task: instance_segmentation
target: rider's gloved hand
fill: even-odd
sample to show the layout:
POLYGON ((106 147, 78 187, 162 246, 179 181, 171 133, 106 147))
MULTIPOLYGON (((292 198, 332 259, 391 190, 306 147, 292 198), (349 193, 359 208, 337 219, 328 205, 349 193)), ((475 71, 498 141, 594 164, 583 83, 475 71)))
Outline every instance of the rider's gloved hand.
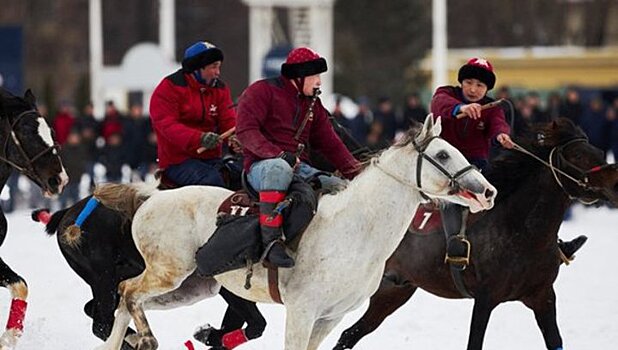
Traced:
POLYGON ((294 153, 285 151, 279 155, 279 158, 281 158, 284 160, 293 168, 297 165, 298 161, 298 159, 294 153))
POLYGON ((215 148, 218 145, 219 141, 219 135, 216 133, 212 132, 208 132, 202 134, 200 141, 201 146, 208 150, 215 148))

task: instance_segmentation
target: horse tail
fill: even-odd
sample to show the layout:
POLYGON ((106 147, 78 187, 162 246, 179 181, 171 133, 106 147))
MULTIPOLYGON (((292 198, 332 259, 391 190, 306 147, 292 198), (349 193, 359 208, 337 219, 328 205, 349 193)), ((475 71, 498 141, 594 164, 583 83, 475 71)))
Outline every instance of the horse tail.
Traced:
POLYGON ((94 190, 93 195, 101 204, 111 209, 116 211, 130 219, 132 219, 135 213, 144 202, 152 195, 158 191, 159 181, 154 182, 126 184, 107 184, 99 186, 94 190))
POLYGON ((46 225, 45 232, 50 236, 55 234, 59 226, 61 221, 65 214, 70 208, 66 208, 58 211, 51 215, 50 214, 49 209, 45 208, 33 210, 31 214, 31 218, 36 222, 40 222, 46 225))

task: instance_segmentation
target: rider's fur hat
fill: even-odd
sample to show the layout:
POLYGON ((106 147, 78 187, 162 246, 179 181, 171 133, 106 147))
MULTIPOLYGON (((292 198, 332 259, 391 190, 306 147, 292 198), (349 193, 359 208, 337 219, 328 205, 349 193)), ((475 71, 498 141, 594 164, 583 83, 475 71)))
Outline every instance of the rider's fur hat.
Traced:
POLYGON ((482 58, 470 58, 466 64, 461 67, 458 73, 458 80, 460 84, 465 79, 477 79, 487 85, 488 90, 491 90, 495 86, 496 77, 493 71, 493 67, 489 61, 482 58))
POLYGON ((325 59, 321 57, 315 52, 309 48, 305 47, 301 47, 293 50, 288 54, 286 61, 281 67, 281 74, 285 77, 289 79, 301 78, 325 72, 327 71, 327 64, 325 59))
POLYGON ((213 44, 204 41, 195 43, 185 50, 184 57, 182 61, 182 67, 185 72, 192 72, 218 61, 223 61, 223 52, 213 44))

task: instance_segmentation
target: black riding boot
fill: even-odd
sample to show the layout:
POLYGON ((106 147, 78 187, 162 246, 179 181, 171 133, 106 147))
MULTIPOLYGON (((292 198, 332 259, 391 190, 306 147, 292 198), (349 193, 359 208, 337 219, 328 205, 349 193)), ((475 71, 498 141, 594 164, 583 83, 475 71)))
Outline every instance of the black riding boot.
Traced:
POLYGON ((260 193, 260 225, 262 237, 262 241, 264 248, 263 260, 277 267, 288 268, 293 267, 295 263, 293 259, 287 253, 285 249, 283 232, 282 230, 283 218, 281 214, 273 215, 273 211, 278 203, 284 200, 285 196, 285 192, 275 191, 264 191, 260 193))
POLYGON ((588 238, 584 235, 581 235, 570 241, 563 241, 559 239, 558 242, 559 248, 568 260, 572 260, 576 252, 584 245, 588 238))
POLYGON ((446 238, 446 261, 458 263, 468 259, 469 245, 463 238, 463 234, 465 230, 462 225, 465 208, 457 204, 448 203, 441 206, 441 211, 442 221, 446 238))

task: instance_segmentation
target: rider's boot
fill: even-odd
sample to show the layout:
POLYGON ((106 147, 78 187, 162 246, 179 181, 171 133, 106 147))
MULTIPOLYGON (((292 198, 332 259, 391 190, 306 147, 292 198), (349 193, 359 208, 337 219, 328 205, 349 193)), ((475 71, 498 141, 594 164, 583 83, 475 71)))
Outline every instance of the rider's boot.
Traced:
POLYGON ((584 235, 581 235, 570 241, 562 241, 560 238, 558 241, 558 245, 563 254, 568 260, 572 260, 574 258, 574 254, 584 245, 588 238, 584 235))
POLYGON ((451 203, 442 205, 441 209, 442 221, 446 238, 446 243, 447 247, 446 252, 445 262, 459 265, 465 267, 469 261, 469 244, 467 240, 465 240, 465 228, 463 224, 464 220, 464 212, 466 209, 462 206, 451 203))
POLYGON ((262 191, 259 193, 260 199, 260 218, 259 218, 262 237, 262 242, 264 247, 263 260, 265 263, 269 263, 277 267, 288 268, 293 267, 295 263, 293 259, 287 254, 284 243, 285 238, 282 231, 283 217, 280 213, 273 213, 278 203, 284 200, 285 196, 285 192, 277 191, 262 191))

